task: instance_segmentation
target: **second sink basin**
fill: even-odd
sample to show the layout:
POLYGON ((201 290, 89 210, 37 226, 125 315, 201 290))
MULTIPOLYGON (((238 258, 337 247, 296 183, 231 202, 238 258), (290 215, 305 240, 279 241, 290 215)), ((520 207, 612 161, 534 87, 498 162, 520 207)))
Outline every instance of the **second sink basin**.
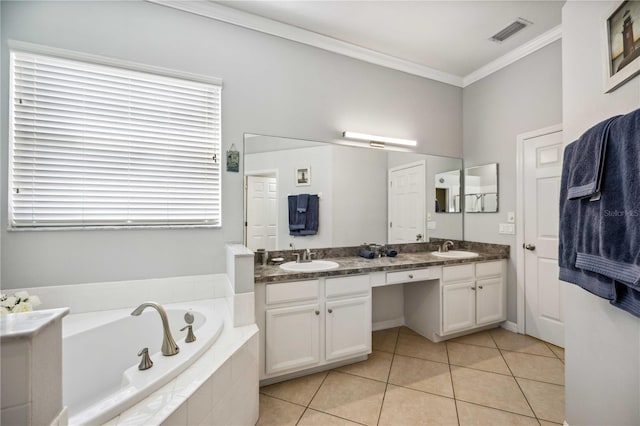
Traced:
POLYGON ((446 252, 438 252, 436 251, 432 252, 433 255, 438 257, 458 259, 463 258, 470 258, 479 256, 479 254, 474 252, 466 251, 455 250, 451 250, 446 252))
POLYGON ((330 270, 335 269, 339 267, 338 263, 332 261, 320 260, 314 260, 310 262, 304 262, 298 263, 294 261, 288 262, 281 265, 280 264, 280 268, 286 271, 295 272, 316 272, 330 270))

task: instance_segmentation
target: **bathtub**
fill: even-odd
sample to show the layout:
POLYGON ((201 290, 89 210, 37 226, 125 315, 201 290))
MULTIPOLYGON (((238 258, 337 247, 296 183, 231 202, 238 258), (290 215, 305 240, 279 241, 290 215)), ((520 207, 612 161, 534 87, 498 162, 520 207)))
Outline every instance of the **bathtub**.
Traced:
POLYGON ((154 308, 147 308, 139 317, 129 315, 136 306, 126 309, 70 315, 63 322, 63 400, 68 409, 70 425, 101 425, 143 399, 170 381, 186 369, 211 347, 223 330, 223 313, 214 310, 210 301, 200 301, 162 305, 166 310, 172 334, 180 350, 177 355, 166 357, 160 351, 163 333, 160 316, 154 308), (191 343, 185 343, 186 331, 179 331, 186 323, 183 315, 188 311, 194 315, 193 331, 198 340, 191 343), (150 369, 142 371, 138 370, 139 361, 138 352, 147 346, 154 365, 150 369))

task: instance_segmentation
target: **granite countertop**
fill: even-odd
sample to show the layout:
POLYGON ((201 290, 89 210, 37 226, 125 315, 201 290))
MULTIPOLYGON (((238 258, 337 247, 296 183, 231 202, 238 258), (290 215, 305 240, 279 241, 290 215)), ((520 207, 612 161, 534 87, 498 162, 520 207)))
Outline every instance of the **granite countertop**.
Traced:
POLYGON ((316 272, 289 272, 282 269, 277 265, 265 265, 255 264, 255 283, 272 283, 312 279, 322 277, 352 275, 368 273, 379 271, 388 271, 412 269, 434 266, 470 263, 494 260, 505 259, 509 258, 508 245, 506 250, 494 250, 480 251, 476 245, 474 251, 480 255, 476 257, 460 259, 447 259, 433 255, 430 251, 400 253, 395 257, 383 257, 371 259, 367 259, 357 256, 344 256, 328 257, 322 256, 322 260, 331 260, 336 262, 340 265, 338 269, 316 272))

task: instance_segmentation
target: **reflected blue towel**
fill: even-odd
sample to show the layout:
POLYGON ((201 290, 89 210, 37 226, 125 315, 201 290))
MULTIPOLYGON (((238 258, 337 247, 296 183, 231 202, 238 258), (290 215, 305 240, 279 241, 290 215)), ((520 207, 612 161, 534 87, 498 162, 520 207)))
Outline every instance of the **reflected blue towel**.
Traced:
POLYGON ((569 168, 567 185, 568 185, 567 195, 569 199, 573 199, 597 195, 600 191, 603 168, 605 163, 606 153, 610 126, 618 117, 612 117, 594 126, 583 134, 579 139, 574 142, 575 148, 569 157, 565 156, 565 165, 569 168))
MULTIPOLYGON (((560 233, 559 256, 560 278, 579 285, 589 291, 610 300, 612 304, 640 317, 640 109, 611 121, 601 185, 601 195, 598 202, 590 202, 588 198, 576 199, 567 199, 568 185, 568 167, 563 167, 560 201, 560 233)), ((565 149, 565 160, 579 147, 573 142, 565 149)))
POLYGON ((288 198, 289 222, 289 227, 290 231, 297 231, 301 230, 305 228, 306 218, 306 213, 298 213, 297 210, 298 201, 298 196, 294 195, 290 195, 288 198))
POLYGON ((296 206, 297 213, 306 213, 308 204, 309 196, 309 194, 299 194, 297 197, 297 208, 296 206))
POLYGON ((306 211, 305 213, 300 213, 297 211, 298 201, 298 196, 288 196, 289 212, 289 223, 290 235, 299 236, 317 235, 319 224, 319 197, 316 195, 307 195, 308 199, 306 211))

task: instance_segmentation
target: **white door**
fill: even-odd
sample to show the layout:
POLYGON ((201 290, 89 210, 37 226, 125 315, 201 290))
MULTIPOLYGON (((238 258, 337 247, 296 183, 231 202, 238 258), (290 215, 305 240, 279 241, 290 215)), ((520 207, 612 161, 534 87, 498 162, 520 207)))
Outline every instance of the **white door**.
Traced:
POLYGON ((318 304, 307 305, 266 310, 265 361, 267 375, 317 364, 320 360, 320 309, 318 304))
POLYGON ((425 201, 426 197, 425 188, 425 163, 413 163, 389 170, 389 193, 388 202, 389 222, 388 243, 410 243, 425 238, 425 201))
POLYGON ((328 301, 326 304, 326 360, 328 361, 371 352, 371 309, 369 296, 336 301, 328 301))
POLYGON ((475 325, 475 312, 476 298, 475 294, 476 290, 473 282, 463 282, 454 284, 446 284, 442 286, 442 311, 443 318, 442 320, 443 334, 470 328, 475 325))
POLYGON ((269 251, 276 250, 277 236, 278 207, 277 204, 277 182, 276 177, 249 176, 247 178, 247 246, 253 250, 263 248, 269 251))
POLYGON ((525 333, 558 346, 564 347, 564 329, 562 303, 562 285, 558 277, 559 195, 563 152, 562 131, 548 134, 524 140, 524 176, 524 242, 525 254, 524 258, 525 296, 525 333))

